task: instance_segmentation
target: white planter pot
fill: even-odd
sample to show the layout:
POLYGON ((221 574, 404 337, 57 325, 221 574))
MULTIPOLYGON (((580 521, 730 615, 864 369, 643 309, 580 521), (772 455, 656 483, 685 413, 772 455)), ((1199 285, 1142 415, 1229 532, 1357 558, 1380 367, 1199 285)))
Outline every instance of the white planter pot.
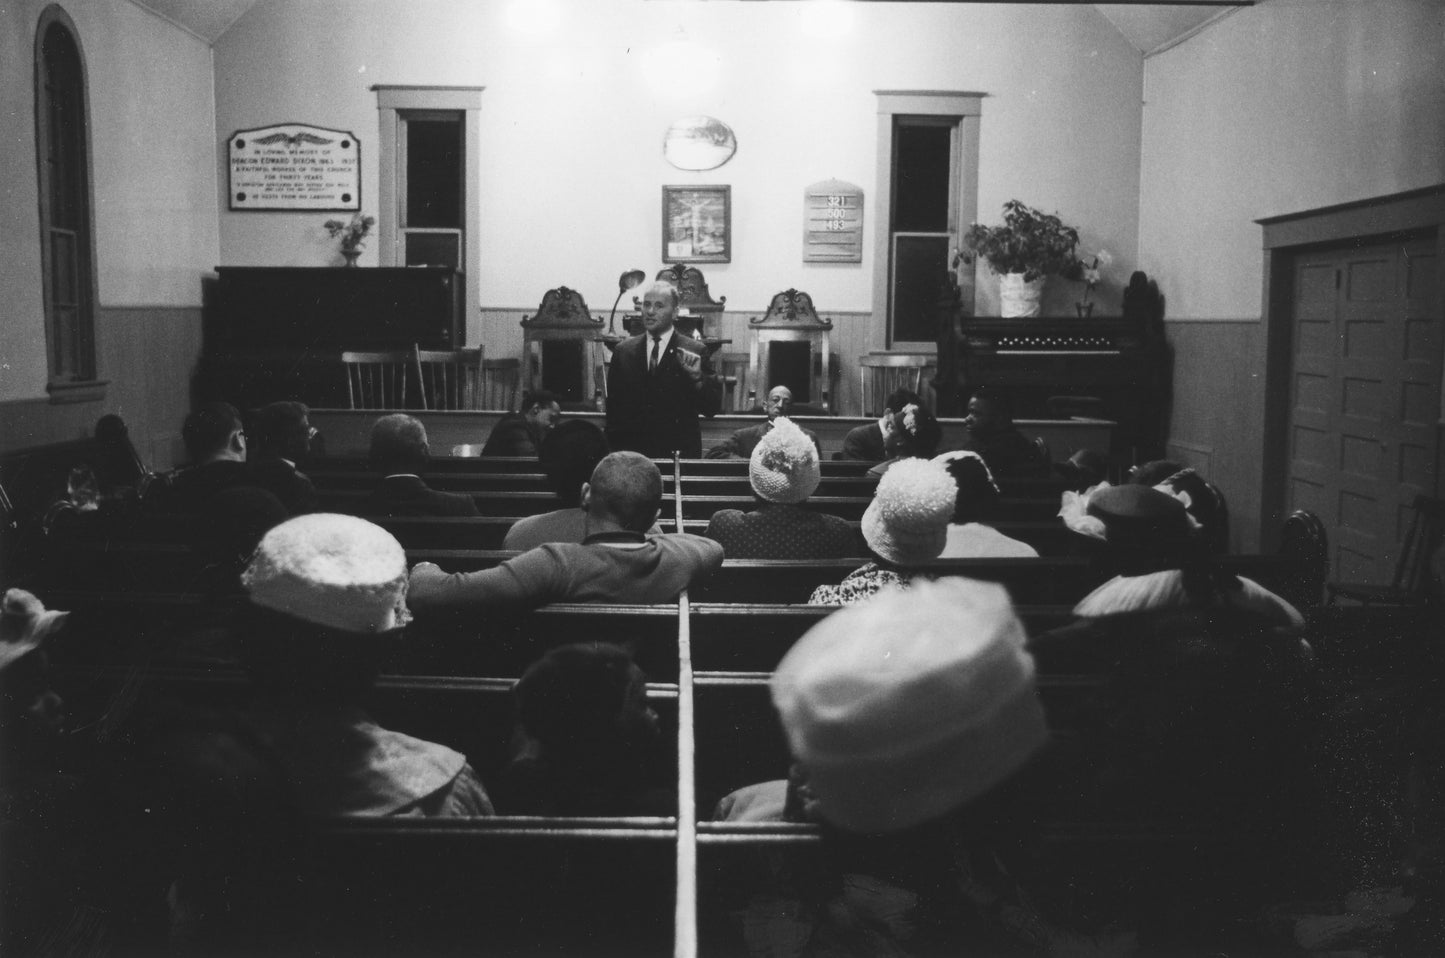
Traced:
POLYGON ((1022 273, 1007 273, 1000 275, 1000 313, 1002 317, 1036 317, 1040 315, 1040 298, 1047 276, 1028 282, 1024 281, 1022 273))

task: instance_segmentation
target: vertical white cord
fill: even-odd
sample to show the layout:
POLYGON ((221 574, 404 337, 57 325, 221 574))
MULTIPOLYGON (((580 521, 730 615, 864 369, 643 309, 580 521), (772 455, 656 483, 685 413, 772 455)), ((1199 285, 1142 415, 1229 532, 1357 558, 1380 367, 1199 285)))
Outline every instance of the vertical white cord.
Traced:
MULTIPOLYGON (((678 599, 678 761, 676 886, 674 958, 697 958, 697 860, 695 786, 695 754, 693 676, 690 648, 690 606, 688 594, 685 589, 678 599)), ((676 530, 683 531, 683 517, 680 456, 675 452, 673 459, 676 530)))

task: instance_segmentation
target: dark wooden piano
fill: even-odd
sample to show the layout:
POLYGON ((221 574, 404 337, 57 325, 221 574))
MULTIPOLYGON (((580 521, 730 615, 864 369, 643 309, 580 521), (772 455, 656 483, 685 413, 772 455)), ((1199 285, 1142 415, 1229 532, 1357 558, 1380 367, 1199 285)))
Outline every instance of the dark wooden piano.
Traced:
POLYGON ((1126 318, 1086 318, 1058 317, 1024 318, 967 317, 961 320, 958 335, 960 394, 965 400, 972 389, 987 385, 1009 396, 1016 418, 1064 418, 1079 416, 1116 420, 1113 454, 1116 460, 1132 462, 1160 458, 1168 421, 1171 363, 1161 324, 1145 316, 1126 318))
POLYGON ((415 344, 426 350, 460 348, 465 335, 463 275, 448 267, 345 268, 259 267, 217 267, 218 279, 207 298, 202 359, 194 391, 198 400, 225 400, 246 409, 279 399, 295 399, 316 407, 347 407, 348 393, 340 355, 343 350, 375 351, 409 349, 415 344))

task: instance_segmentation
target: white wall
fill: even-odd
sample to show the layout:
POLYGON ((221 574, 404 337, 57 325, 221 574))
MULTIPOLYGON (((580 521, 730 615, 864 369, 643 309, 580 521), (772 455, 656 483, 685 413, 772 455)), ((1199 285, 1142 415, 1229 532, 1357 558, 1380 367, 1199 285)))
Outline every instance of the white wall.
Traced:
POLYGON ((1237 549, 1259 545, 1261 466, 1266 438, 1262 418, 1264 397, 1262 231, 1254 220, 1445 183, 1445 4, 1435 0, 1267 0, 1222 19, 1194 38, 1146 61, 1141 166, 1140 267, 1157 279, 1166 297, 1169 336, 1176 348, 1170 452, 1205 471, 1230 499, 1237 549))
POLYGON ((1169 298, 1169 316, 1175 319, 1259 319, 1261 312, 1261 232, 1256 219, 1404 191, 1445 181, 1445 4, 1437 0, 1271 0, 1241 9, 1180 46, 1146 61, 1141 173, 1140 265, 1160 282, 1169 298))
MULTIPOLYGON (((89 89, 99 312, 116 307, 199 307, 202 275, 217 263, 219 254, 216 209, 214 112, 211 52, 205 43, 124 0, 68 0, 60 4, 75 24, 86 65, 89 89)), ((0 401, 44 397, 47 369, 40 267, 33 86, 35 27, 46 2, 21 0, 0 5, 0 165, 0 302, 0 401)), ((101 362, 100 378, 125 378, 128 370, 107 368, 101 362)), ((107 330, 98 314, 97 342, 102 361, 107 330)))
MULTIPOLYGON (((609 309, 622 269, 660 270, 660 187, 665 184, 731 184, 734 210, 732 263, 704 267, 713 295, 727 295, 730 309, 761 311, 775 292, 793 286, 810 291, 821 310, 870 310, 873 268, 870 226, 862 265, 802 263, 802 193, 807 184, 834 177, 863 186, 870 218, 875 206, 875 89, 942 89, 985 92, 979 185, 980 216, 997 222, 1000 205, 1012 196, 1059 213, 1082 229, 1086 250, 1102 245, 1121 256, 1103 301, 1117 303, 1117 287, 1132 269, 1138 214, 1138 138, 1142 59, 1104 18, 1089 7, 936 4, 660 3, 637 0, 581 0, 524 6, 560 14, 550 25, 519 26, 515 4, 469 0, 311 0, 305 4, 262 0, 216 43, 218 138, 242 128, 292 121, 352 130, 363 144, 363 206, 377 212, 377 109, 371 84, 482 85, 481 236, 476 261, 483 307, 534 309, 546 288, 564 284, 580 290, 597 314, 609 309), (713 172, 682 172, 665 163, 660 146, 669 121, 702 112, 731 124, 740 144, 734 160, 713 172), (653 68, 661 48, 677 40, 702 48, 692 68, 658 76, 653 68), (818 25, 808 18, 830 8, 838 19, 818 25)), ((221 262, 238 265, 320 265, 337 262, 333 243, 320 228, 328 213, 228 213, 221 204, 221 262)), ((490 354, 515 354, 521 346, 519 329, 485 329, 490 354)), ((375 264, 374 242, 361 265, 375 264)), ((225 190, 223 154, 215 159, 225 190)))

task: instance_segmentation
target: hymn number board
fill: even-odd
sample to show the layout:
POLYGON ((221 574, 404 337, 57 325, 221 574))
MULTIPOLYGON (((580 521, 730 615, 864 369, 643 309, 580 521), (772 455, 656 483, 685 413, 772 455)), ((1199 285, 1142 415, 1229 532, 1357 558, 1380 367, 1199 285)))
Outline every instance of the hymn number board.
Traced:
POLYGON ((863 203, 864 196, 861 188, 839 180, 828 180, 807 187, 805 191, 805 209, 804 262, 829 262, 862 263, 863 203))

